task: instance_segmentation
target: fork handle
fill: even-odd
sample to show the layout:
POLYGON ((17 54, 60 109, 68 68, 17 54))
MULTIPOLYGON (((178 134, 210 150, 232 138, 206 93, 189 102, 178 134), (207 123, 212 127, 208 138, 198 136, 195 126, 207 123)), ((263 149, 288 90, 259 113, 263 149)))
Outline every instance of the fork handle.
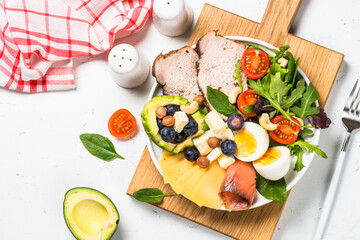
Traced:
POLYGON ((326 196, 325 201, 322 208, 321 215, 318 226, 316 232, 314 240, 321 240, 323 237, 324 232, 326 227, 329 216, 332 210, 334 200, 337 190, 339 183, 339 181, 342 175, 342 170, 345 157, 346 153, 347 146, 348 140, 349 142, 350 135, 348 132, 345 137, 343 147, 345 144, 345 148, 342 148, 342 149, 338 157, 334 172, 326 196))

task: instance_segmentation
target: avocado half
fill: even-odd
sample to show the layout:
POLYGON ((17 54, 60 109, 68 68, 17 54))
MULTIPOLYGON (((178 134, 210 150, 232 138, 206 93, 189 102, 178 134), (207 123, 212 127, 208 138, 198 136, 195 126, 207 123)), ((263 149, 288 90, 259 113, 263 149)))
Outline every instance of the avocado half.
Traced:
POLYGON ((64 218, 69 229, 76 239, 81 240, 109 240, 114 233, 117 227, 119 220, 119 214, 113 202, 104 194, 94 189, 82 187, 71 189, 66 193, 63 205, 64 218))
POLYGON ((156 145, 169 152, 176 154, 184 150, 188 147, 192 147, 194 145, 192 139, 203 134, 209 128, 205 122, 205 115, 200 112, 200 110, 190 116, 198 123, 199 129, 197 133, 193 136, 190 136, 181 143, 178 144, 170 143, 163 141, 159 132, 159 128, 157 124, 155 112, 157 108, 161 106, 165 106, 170 104, 181 105, 188 105, 190 104, 188 100, 182 97, 178 96, 164 95, 156 96, 146 103, 141 113, 141 117, 143 126, 145 131, 150 138, 156 145))

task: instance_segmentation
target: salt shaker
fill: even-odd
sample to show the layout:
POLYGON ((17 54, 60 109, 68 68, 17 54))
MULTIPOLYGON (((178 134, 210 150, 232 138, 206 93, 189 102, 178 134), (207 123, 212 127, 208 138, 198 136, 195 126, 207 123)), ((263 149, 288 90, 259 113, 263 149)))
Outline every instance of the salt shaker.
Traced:
POLYGON ((193 20, 193 13, 190 7, 182 0, 154 0, 153 7, 152 19, 155 26, 161 33, 167 36, 178 36, 184 33, 192 26, 193 20))
POLYGON ((131 45, 127 44, 120 44, 114 47, 113 47, 108 56, 108 65, 112 68, 113 78, 116 83, 120 86, 126 88, 134 88, 140 85, 145 82, 149 74, 150 68, 149 62, 146 57, 135 48, 131 45))

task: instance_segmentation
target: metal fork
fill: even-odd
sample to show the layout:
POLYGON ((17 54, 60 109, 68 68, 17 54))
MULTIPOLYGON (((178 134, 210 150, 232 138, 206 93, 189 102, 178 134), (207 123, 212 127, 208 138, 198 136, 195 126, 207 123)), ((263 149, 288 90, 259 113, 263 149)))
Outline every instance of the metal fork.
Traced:
POLYGON ((348 148, 349 143, 352 132, 360 127, 360 88, 356 91, 358 80, 357 80, 348 98, 342 113, 342 121, 347 131, 340 152, 332 178, 325 200, 322 210, 321 215, 318 226, 316 232, 314 240, 322 240, 323 236, 327 224, 328 218, 332 209, 335 194, 337 190, 339 181, 342 175, 342 171, 345 155, 348 148))

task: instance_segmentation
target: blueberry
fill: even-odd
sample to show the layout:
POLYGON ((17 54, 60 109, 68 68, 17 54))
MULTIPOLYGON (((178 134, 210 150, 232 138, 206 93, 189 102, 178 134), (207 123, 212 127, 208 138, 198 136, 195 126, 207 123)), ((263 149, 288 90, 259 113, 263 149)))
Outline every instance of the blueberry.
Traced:
POLYGON ((164 127, 164 125, 162 123, 162 119, 157 118, 157 124, 159 128, 159 130, 163 129, 164 127))
POLYGON ((167 115, 169 116, 173 116, 176 111, 180 111, 180 106, 178 105, 172 104, 170 104, 166 106, 167 111, 167 115))
POLYGON ((170 142, 174 141, 176 133, 174 129, 175 128, 168 127, 164 127, 160 132, 162 140, 166 142, 170 142))
POLYGON ((188 147, 190 148, 186 148, 184 154, 185 158, 190 161, 195 161, 199 158, 200 154, 196 147, 188 147))
POLYGON ((243 126, 244 122, 244 119, 240 114, 234 113, 228 117, 227 123, 228 127, 232 130, 240 130, 243 126))
POLYGON ((187 136, 191 136, 195 135, 198 131, 198 124, 195 120, 191 119, 190 119, 189 123, 184 127, 183 131, 187 136))
POLYGON ((187 137, 187 136, 183 131, 179 133, 177 132, 175 133, 175 137, 174 142, 176 143, 180 143, 184 141, 187 137))
POLYGON ((223 141, 221 145, 221 149, 224 154, 229 156, 234 155, 237 149, 237 145, 236 144, 233 140, 228 139, 224 141, 223 141))

